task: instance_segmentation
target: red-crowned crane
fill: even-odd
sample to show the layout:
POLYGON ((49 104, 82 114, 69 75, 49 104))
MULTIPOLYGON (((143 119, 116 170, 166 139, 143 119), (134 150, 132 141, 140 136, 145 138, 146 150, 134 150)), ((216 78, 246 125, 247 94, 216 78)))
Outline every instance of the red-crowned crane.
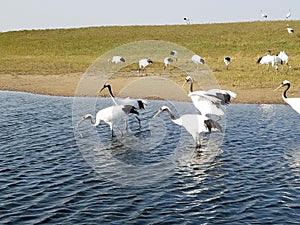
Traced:
POLYGON ((300 98, 288 98, 287 96, 287 92, 289 89, 291 85, 289 81, 288 80, 284 80, 275 90, 276 90, 284 86, 286 86, 286 88, 282 93, 282 98, 286 103, 290 105, 292 109, 294 109, 299 115, 300 113, 300 98))
POLYGON ((202 148, 201 147, 200 134, 204 132, 210 132, 214 130, 217 130, 222 131, 222 129, 219 123, 203 115, 195 114, 186 114, 182 115, 178 118, 175 118, 175 117, 172 113, 169 107, 163 105, 153 117, 154 118, 155 118, 161 113, 165 111, 169 114, 171 120, 176 124, 185 128, 187 132, 191 134, 193 138, 196 143, 196 149, 202 148))

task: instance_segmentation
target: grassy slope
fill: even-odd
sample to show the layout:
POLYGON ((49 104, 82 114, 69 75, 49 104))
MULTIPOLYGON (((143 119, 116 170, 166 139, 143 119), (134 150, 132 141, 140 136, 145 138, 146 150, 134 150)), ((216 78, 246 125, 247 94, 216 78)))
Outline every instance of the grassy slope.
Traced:
POLYGON ((84 72, 95 59, 102 54, 120 45, 134 41, 143 40, 162 40, 177 43, 201 55, 206 61, 214 73, 221 85, 231 85, 250 88, 275 87, 284 79, 288 79, 292 82, 294 87, 300 89, 300 68, 298 64, 300 60, 300 37, 297 33, 300 29, 299 21, 290 21, 289 24, 295 29, 296 33, 292 35, 287 34, 285 21, 274 21, 272 22, 256 22, 220 24, 186 25, 164 26, 105 27, 98 27, 74 29, 41 30, 31 31, 24 31, 0 33, 0 74, 41 74, 46 75, 84 72), (268 48, 277 53, 281 50, 285 50, 290 57, 290 62, 294 67, 289 71, 280 71, 276 73, 273 69, 263 72, 256 64, 258 57, 265 54, 268 48), (233 61, 230 65, 230 70, 226 72, 223 59, 227 55, 231 56, 233 61))

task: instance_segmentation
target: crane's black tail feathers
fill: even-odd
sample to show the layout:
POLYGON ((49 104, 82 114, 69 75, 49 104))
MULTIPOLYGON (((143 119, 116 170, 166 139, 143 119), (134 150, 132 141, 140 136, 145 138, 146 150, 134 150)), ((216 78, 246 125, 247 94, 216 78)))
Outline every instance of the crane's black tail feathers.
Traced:
POLYGON ((258 65, 261 61, 262 57, 260 57, 257 62, 258 65))
POLYGON ((127 114, 131 114, 129 113, 139 115, 139 113, 136 108, 137 107, 135 107, 131 105, 123 105, 125 106, 121 109, 127 114))
POLYGON ((210 133, 212 129, 217 129, 221 132, 222 132, 222 128, 220 124, 217 122, 211 119, 206 120, 204 121, 205 125, 209 131, 210 133))

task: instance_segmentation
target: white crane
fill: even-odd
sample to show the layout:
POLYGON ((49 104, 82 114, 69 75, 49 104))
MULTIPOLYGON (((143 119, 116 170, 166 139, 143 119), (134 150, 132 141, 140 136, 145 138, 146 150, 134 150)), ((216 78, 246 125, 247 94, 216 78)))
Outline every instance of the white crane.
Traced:
POLYGON ((204 132, 210 132, 214 130, 217 130, 222 131, 222 129, 219 123, 203 115, 193 114, 185 114, 176 119, 174 115, 172 113, 169 107, 163 105, 153 117, 154 118, 156 118, 161 112, 165 111, 169 114, 172 121, 176 124, 180 126, 182 126, 191 134, 193 138, 196 143, 196 149, 202 148, 201 147, 200 134, 204 132))
POLYGON ((287 13, 285 18, 287 19, 291 17, 291 9, 289 9, 288 13, 287 13))
POLYGON ((186 17, 184 17, 184 22, 185 20, 186 24, 190 24, 190 19, 186 17))
POLYGON ((282 93, 282 99, 288 104, 299 114, 300 114, 300 98, 288 98, 286 94, 289 89, 291 85, 289 81, 288 80, 284 80, 275 90, 276 90, 284 86, 286 86, 286 88, 282 93))
POLYGON ((288 63, 289 59, 289 56, 284 52, 286 51, 280 51, 280 53, 276 55, 282 60, 282 62, 288 66, 289 68, 293 67, 288 63))
MULTIPOLYGON (((98 126, 102 120, 103 121, 110 126, 111 133, 111 137, 113 137, 114 131, 113 133, 113 128, 115 124, 116 123, 123 120, 127 121, 126 120, 130 114, 140 115, 139 114, 137 110, 134 106, 130 105, 118 105, 116 106, 112 106, 99 110, 96 115, 96 119, 95 121, 93 115, 89 114, 85 114, 82 118, 77 124, 77 129, 79 126, 84 120, 89 119, 92 126, 98 126)), ((114 127, 118 128, 121 133, 123 132, 116 126, 114 127)))
POLYGON ((267 19, 268 16, 266 16, 268 15, 262 12, 264 11, 260 10, 261 14, 261 16, 263 19, 267 19))
POLYGON ((280 65, 278 64, 283 65, 283 62, 281 58, 276 55, 273 55, 273 63, 275 70, 278 70, 278 65, 280 65))
POLYGON ((166 68, 170 66, 173 61, 174 60, 170 57, 166 57, 165 59, 164 57, 164 65, 163 69, 165 70, 166 68))
POLYGON ((172 50, 170 53, 170 54, 173 58, 176 63, 178 59, 178 52, 176 50, 172 50))
POLYGON ((114 95, 112 91, 112 87, 111 87, 110 83, 105 83, 99 92, 100 93, 106 88, 108 89, 110 96, 115 105, 132 105, 136 103, 138 104, 139 109, 145 109, 145 105, 149 104, 147 103, 148 102, 142 99, 131 99, 128 97, 124 99, 118 99, 119 103, 117 103, 117 102, 114 95))
MULTIPOLYGON (((121 100, 119 98, 119 102, 121 103, 117 103, 117 102, 114 95, 112 91, 111 85, 109 83, 105 83, 99 92, 100 93, 106 88, 108 89, 110 96, 112 100, 116 106, 121 105, 130 105, 134 107, 136 110, 136 106, 135 108, 134 104, 137 103, 139 109, 145 109, 145 105, 147 105, 147 102, 145 100, 139 99, 130 99, 129 97, 121 100)), ((141 119, 137 116, 134 117, 138 120, 139 124, 140 128, 141 127, 140 120, 141 119)), ((127 119, 126 121, 126 129, 127 127, 127 119)))
POLYGON ((193 91, 193 81, 191 77, 189 76, 187 76, 184 84, 190 82, 190 88, 188 96, 190 97, 193 103, 196 108, 201 114, 206 116, 211 115, 215 115, 220 117, 224 115, 224 112, 222 108, 221 109, 220 101, 215 98, 211 98, 203 94, 202 91, 193 91))
POLYGON ((216 89, 211 89, 207 91, 193 91, 193 80, 191 76, 187 76, 185 79, 185 83, 191 82, 190 83, 190 88, 188 96, 190 97, 194 105, 199 111, 201 114, 206 116, 211 114, 219 116, 219 117, 224 115, 224 111, 221 107, 221 105, 229 104, 232 98, 236 98, 236 93, 232 92, 232 91, 216 89))
POLYGON ((293 34, 294 33, 294 29, 290 27, 287 27, 287 30, 289 34, 293 34))
POLYGON ((228 70, 229 65, 231 61, 231 58, 228 56, 226 56, 226 58, 225 56, 223 60, 226 66, 226 70, 228 70))
POLYGON ((191 76, 187 76, 185 79, 185 83, 190 82, 190 95, 193 93, 205 96, 209 98, 209 97, 216 98, 222 102, 219 102, 223 105, 228 104, 232 101, 230 100, 237 97, 236 93, 233 92, 228 90, 215 89, 211 89, 207 91, 193 91, 193 80, 191 76))
POLYGON ((201 64, 205 64, 205 62, 203 58, 198 55, 194 54, 196 55, 193 55, 191 59, 192 61, 192 62, 196 64, 198 70, 198 65, 201 64))
POLYGON ((289 26, 289 24, 287 24, 287 30, 289 34, 293 34, 294 33, 294 29, 289 26))
POLYGON ((125 62, 125 58, 121 56, 113 56, 112 58, 107 61, 111 63, 117 64, 121 62, 125 62))
POLYGON ((261 57, 257 60, 257 64, 264 64, 268 65, 267 69, 269 69, 269 67, 271 64, 273 68, 274 67, 277 71, 278 69, 278 64, 283 64, 282 60, 277 56, 271 55, 271 51, 269 50, 268 49, 268 54, 265 56, 261 57))
POLYGON ((267 69, 268 67, 268 70, 270 65, 274 66, 274 57, 270 55, 268 55, 260 57, 257 61, 257 64, 264 64, 268 65, 267 69))
POLYGON ((142 59, 140 60, 139 61, 139 68, 138 73, 139 71, 139 74, 142 69, 145 73, 145 69, 148 65, 153 64, 153 61, 150 59, 142 59))

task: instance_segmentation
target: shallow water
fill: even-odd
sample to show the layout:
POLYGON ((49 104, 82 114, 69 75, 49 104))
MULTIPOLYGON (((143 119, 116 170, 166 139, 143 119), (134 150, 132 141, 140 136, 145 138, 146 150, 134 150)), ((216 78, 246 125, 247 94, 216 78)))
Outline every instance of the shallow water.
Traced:
POLYGON ((141 113, 142 125, 140 130, 134 117, 129 120, 129 130, 125 132, 123 123, 118 125, 124 132, 123 137, 117 130, 115 139, 111 140, 109 128, 105 123, 94 129, 86 120, 78 129, 72 129, 83 113, 94 113, 95 104, 97 109, 111 105, 110 99, 100 99, 84 98, 76 100, 82 107, 74 109, 73 99, 11 92, 0 92, 1 107, 0 154, 0 224, 122 224, 157 224, 161 223, 180 224, 267 224, 297 224, 300 211, 300 129, 299 122, 300 116, 285 105, 253 105, 237 104, 228 106, 226 119, 221 122, 226 131, 202 136, 203 150, 201 154, 194 153, 194 142, 188 133, 170 121, 167 114, 161 114, 155 121, 151 118, 161 105, 169 105, 176 115, 194 111, 190 103, 151 101, 146 110, 141 113))

